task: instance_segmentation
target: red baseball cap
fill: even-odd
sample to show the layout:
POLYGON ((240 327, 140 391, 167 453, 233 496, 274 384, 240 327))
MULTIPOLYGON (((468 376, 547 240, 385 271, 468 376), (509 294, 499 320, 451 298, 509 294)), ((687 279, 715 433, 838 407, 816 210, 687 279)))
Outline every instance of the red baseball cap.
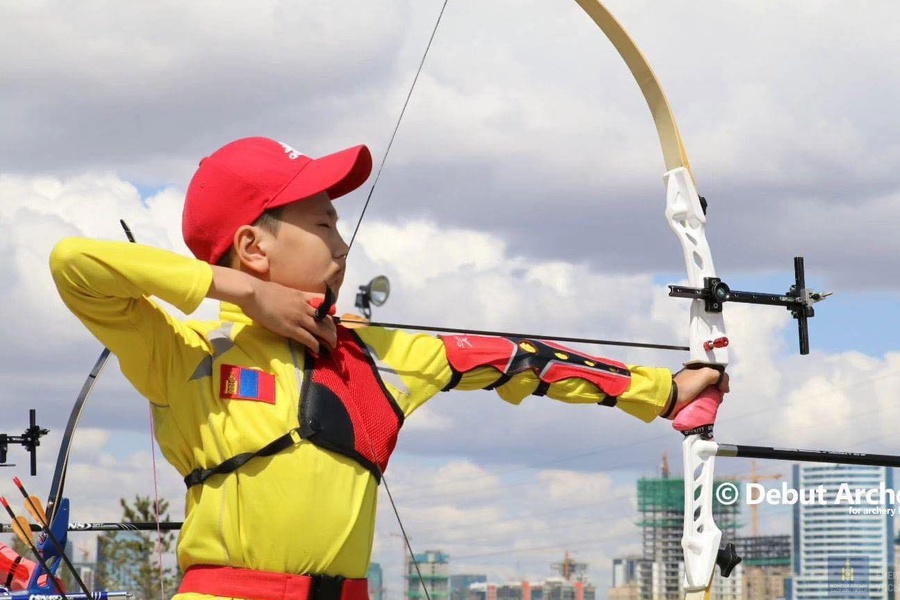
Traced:
POLYGON ((183 213, 182 228, 185 243, 196 257, 211 264, 217 263, 232 245, 234 233, 240 226, 252 224, 267 210, 276 208, 326 192, 333 200, 356 189, 364 183, 370 174, 372 166, 371 154, 366 146, 359 145, 316 159, 311 158, 283 143, 263 137, 250 137, 229 143, 202 160, 188 187, 183 213))

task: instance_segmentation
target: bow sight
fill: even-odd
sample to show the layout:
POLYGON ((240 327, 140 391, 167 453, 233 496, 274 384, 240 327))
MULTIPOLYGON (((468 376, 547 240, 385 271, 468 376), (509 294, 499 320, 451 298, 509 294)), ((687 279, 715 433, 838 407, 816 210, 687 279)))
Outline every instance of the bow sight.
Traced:
MULTIPOLYGON (((812 305, 828 297, 832 293, 818 293, 806 288, 803 257, 794 257, 795 284, 784 294, 777 294, 731 290, 729 286, 718 277, 704 277, 704 288, 698 288, 670 285, 669 296, 704 300, 706 312, 717 313, 722 312, 723 304, 728 301, 733 302, 764 305, 785 306, 798 322, 800 355, 809 354, 808 319, 815 315, 812 305)), ((708 351, 712 349, 727 346, 728 342, 727 337, 704 341, 704 349, 708 351)))
POLYGON ((49 430, 39 427, 36 423, 36 409, 29 409, 29 415, 30 425, 22 435, 10 435, 4 433, 0 434, 0 467, 10 467, 16 465, 7 463, 9 444, 18 444, 23 446, 30 454, 30 474, 35 477, 37 471, 36 454, 37 447, 40 445, 40 438, 48 433, 49 430))

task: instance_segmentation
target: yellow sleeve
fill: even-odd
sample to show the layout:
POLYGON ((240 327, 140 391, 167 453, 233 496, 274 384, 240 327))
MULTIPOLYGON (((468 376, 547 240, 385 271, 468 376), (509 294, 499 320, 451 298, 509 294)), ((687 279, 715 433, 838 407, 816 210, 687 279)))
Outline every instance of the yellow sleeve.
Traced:
MULTIPOLYGON (((630 384, 628 389, 617 398, 616 407, 646 422, 651 422, 661 413, 668 402, 672 389, 672 372, 668 369, 626 365, 630 373, 630 384)), ((592 383, 580 378, 569 378, 550 385, 546 395, 551 398, 571 404, 596 404, 605 399, 606 395, 592 383)), ((507 383, 497 388, 497 393, 506 401, 518 405, 539 386, 540 380, 534 372, 524 372, 515 376, 507 383)), ((491 378, 496 379, 499 374, 495 369, 487 368, 491 378)), ((463 378, 464 383, 469 380, 468 373, 463 378)))
POLYGON ((385 329, 377 327, 366 327, 356 330, 362 341, 366 344, 375 363, 383 383, 391 391, 404 415, 408 416, 416 409, 443 389, 451 380, 452 370, 446 358, 443 342, 434 336, 423 334, 412 335, 402 331, 385 329))
MULTIPOLYGON (((404 332, 373 327, 359 329, 360 336, 372 352, 383 380, 398 401, 400 407, 407 416, 446 386, 451 380, 453 372, 447 360, 444 343, 438 338, 426 334, 411 335, 404 332)), ((616 407, 646 422, 650 422, 660 414, 668 402, 672 387, 672 374, 669 369, 627 365, 630 373, 630 384, 628 389, 618 397, 616 407)), ((569 378, 550 385, 546 395, 553 399, 572 404, 595 404, 605 399, 606 395, 592 383, 580 378, 569 378)), ((527 371, 516 375, 495 390, 501 399, 513 404, 519 404, 536 390, 541 381, 535 373, 527 371)), ((481 390, 495 382, 501 374, 491 367, 481 367, 465 373, 454 390, 481 390)))
POLYGON ((57 243, 50 255, 50 268, 60 296, 66 305, 98 339, 118 357, 122 372, 141 394, 157 405, 167 406, 166 385, 172 366, 183 363, 176 354, 188 352, 205 352, 204 342, 198 334, 170 316, 149 297, 154 296, 171 304, 185 313, 192 313, 207 294, 212 281, 212 268, 204 262, 159 249, 129 243, 67 238, 57 243))

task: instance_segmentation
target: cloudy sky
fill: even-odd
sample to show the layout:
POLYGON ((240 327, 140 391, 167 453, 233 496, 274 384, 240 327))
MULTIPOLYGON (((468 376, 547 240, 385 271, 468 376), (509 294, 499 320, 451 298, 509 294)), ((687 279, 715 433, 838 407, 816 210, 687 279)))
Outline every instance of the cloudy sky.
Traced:
MULTIPOLYGON (((125 217, 141 242, 186 253, 179 226, 184 189, 199 159, 230 140, 254 134, 275 137, 315 157, 360 142, 382 158, 439 11, 440 0, 357 0, 145 2, 14 0, 0 4, 0 300, 7 322, 0 351, 0 432, 19 433, 32 406, 50 432, 40 449, 39 476, 26 483, 45 496, 67 414, 100 349, 56 297, 46 265, 52 244, 67 234, 121 240, 117 219, 125 217)), ((783 309, 729 306, 726 316, 733 350, 732 389, 716 430, 723 441, 894 453, 900 361, 897 347, 900 199, 900 143, 897 5, 888 2, 608 0, 609 5, 648 56, 675 110, 700 190, 710 200, 709 236, 720 275, 736 289, 784 292, 792 281, 792 256, 805 255, 810 286, 835 293, 811 321, 812 355, 797 357, 794 324, 783 309)), ((687 340, 687 302, 667 298, 665 285, 684 277, 680 250, 663 217, 662 159, 652 120, 637 87, 609 42, 573 1, 456 0, 449 3, 354 246, 341 309, 352 309, 353 287, 382 272, 392 279, 393 297, 375 316, 383 320, 674 343, 687 340)), ((613 409, 567 406, 536 398, 514 408, 480 391, 442 395, 410 420, 387 477, 416 552, 440 548, 450 553, 454 572, 485 572, 493 579, 542 578, 566 550, 590 565, 593 581, 608 585, 610 559, 640 550, 634 481, 657 473, 664 453, 679 472, 679 437, 663 422, 645 425, 613 409)), ((152 493, 147 409, 111 364, 91 397, 76 435, 68 485, 76 520, 115 520, 118 497, 152 493)), ((386 566, 390 594, 399 593, 400 527, 383 496, 374 558, 386 566)), ((685 355, 595 347, 592 351, 635 363, 677 367, 685 355)), ((174 469, 159 465, 160 493, 180 511, 182 488, 174 469)), ((338 202, 347 234, 358 217, 370 185, 338 202)), ((11 474, 24 475, 27 458, 15 447, 10 456, 21 466, 0 473, 0 492, 12 496, 11 474)), ((788 532, 788 513, 763 510, 764 532, 788 532)), ((746 476, 748 462, 719 460, 720 472, 746 476)), ((788 464, 762 463, 762 473, 789 475, 788 464)))

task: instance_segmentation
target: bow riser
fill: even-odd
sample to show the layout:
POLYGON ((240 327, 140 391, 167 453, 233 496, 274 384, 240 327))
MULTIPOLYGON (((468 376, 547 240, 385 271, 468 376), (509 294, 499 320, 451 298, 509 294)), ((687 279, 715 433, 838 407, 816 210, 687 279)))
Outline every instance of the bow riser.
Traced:
MULTIPOLYGON (((714 467, 717 444, 698 434, 692 434, 683 439, 683 452, 685 509, 682 545, 684 552, 684 589, 688 597, 707 598, 710 591, 722 533, 715 523, 713 514, 714 467)), ((707 279, 716 277, 715 269, 706 235, 706 214, 690 173, 684 167, 671 170, 663 176, 667 191, 666 217, 668 224, 681 243, 689 285, 693 287, 702 287, 707 279)), ((709 311, 704 300, 694 299, 690 311, 690 365, 715 365, 723 368, 728 364, 727 338, 720 304, 718 313, 709 311)))
MULTIPOLYGON (((667 193, 667 205, 665 213, 669 226, 681 242, 690 287, 703 287, 705 280, 716 276, 710 248, 706 236, 706 215, 689 171, 683 167, 668 171, 664 177, 667 193)), ((690 364, 716 365, 724 367, 728 364, 727 341, 722 312, 708 312, 704 300, 693 300, 690 313, 690 364)))
MULTIPOLYGON (((682 545, 684 552, 684 589, 688 597, 709 598, 722 533, 715 523, 713 516, 714 466, 717 444, 695 433, 683 439, 683 450, 685 509, 682 545)), ((706 213, 688 168, 680 167, 667 172, 664 177, 667 192, 666 219, 681 244, 689 285, 693 287, 703 287, 706 280, 717 277, 706 233, 706 213)), ((714 365, 724 368, 728 362, 727 339, 721 307, 715 312, 709 311, 705 300, 692 300, 690 312, 690 365, 714 365)))
POLYGON ((715 457, 719 445, 713 441, 705 440, 699 435, 690 435, 683 441, 683 463, 685 467, 684 489, 685 499, 685 513, 682 546, 684 550, 685 574, 683 589, 687 592, 705 592, 711 584, 721 539, 722 533, 715 523, 713 513, 714 473, 715 457))

